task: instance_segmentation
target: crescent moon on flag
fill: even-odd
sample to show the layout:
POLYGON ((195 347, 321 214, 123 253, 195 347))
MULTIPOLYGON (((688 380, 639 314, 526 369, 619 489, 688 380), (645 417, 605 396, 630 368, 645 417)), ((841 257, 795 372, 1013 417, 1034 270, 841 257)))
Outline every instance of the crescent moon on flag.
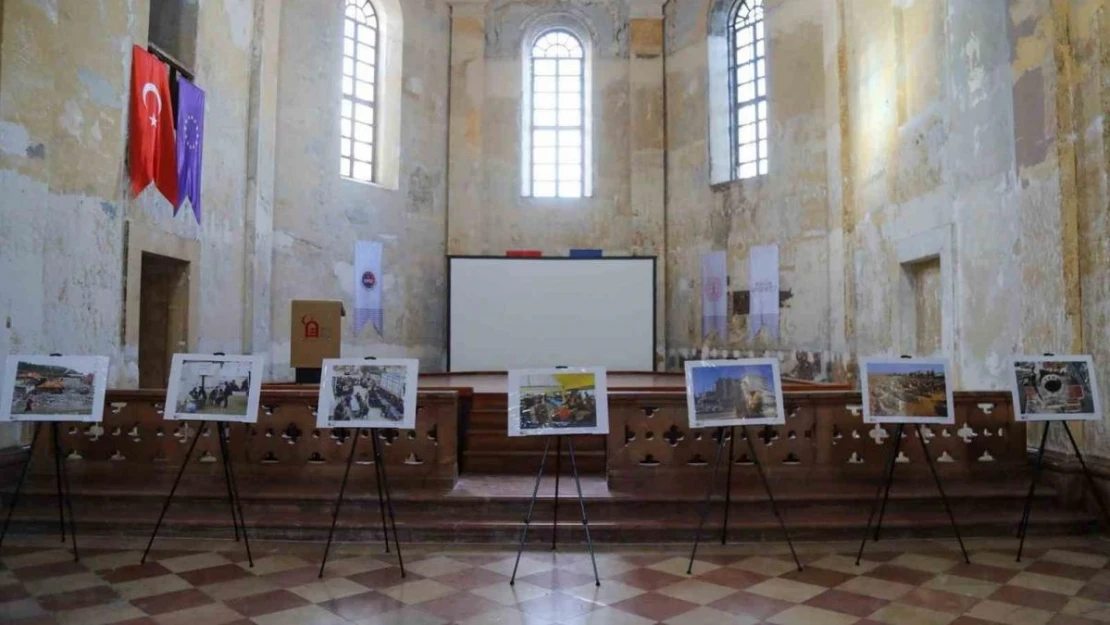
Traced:
POLYGON ((149 83, 144 84, 142 91, 142 98, 144 102, 144 107, 146 104, 146 97, 148 93, 152 93, 155 95, 158 108, 156 115, 159 116, 162 110, 162 101, 159 93, 157 89, 153 84, 148 82, 149 83))

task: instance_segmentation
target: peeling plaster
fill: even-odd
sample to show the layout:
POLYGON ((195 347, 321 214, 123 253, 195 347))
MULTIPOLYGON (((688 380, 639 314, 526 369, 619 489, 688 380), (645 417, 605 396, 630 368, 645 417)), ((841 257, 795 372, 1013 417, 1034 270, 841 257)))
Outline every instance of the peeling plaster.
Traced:
POLYGON ((106 78, 84 67, 78 67, 77 74, 79 81, 86 87, 89 97, 94 104, 106 108, 115 108, 120 106, 125 95, 106 78))
POLYGON ((26 157, 31 150, 29 133, 26 128, 16 123, 4 121, 0 121, 0 151, 10 156, 22 157, 26 157))

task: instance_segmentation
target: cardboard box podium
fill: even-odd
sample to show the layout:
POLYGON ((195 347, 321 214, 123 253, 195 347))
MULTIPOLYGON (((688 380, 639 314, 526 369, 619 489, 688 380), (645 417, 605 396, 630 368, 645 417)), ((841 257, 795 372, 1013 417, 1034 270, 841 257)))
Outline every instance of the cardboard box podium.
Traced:
POLYGON ((319 382, 319 372, 324 358, 338 358, 341 354, 342 319, 346 314, 341 301, 323 300, 293 300, 291 306, 290 365, 297 370, 297 382, 302 382, 302 369, 308 369, 307 377, 315 377, 315 382, 319 382))

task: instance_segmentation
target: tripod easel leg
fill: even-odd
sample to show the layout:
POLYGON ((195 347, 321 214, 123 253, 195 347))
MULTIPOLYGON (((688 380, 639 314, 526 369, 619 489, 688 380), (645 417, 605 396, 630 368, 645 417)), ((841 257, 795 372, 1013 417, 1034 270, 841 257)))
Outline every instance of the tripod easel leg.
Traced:
POLYGON ((59 476, 63 486, 66 510, 69 522, 69 530, 73 546, 74 560, 75 562, 79 561, 79 553, 77 543, 75 517, 73 511, 66 459, 63 456, 63 448, 59 441, 57 424, 54 423, 55 429, 55 440, 56 444, 55 451, 56 455, 59 459, 60 472, 59 476))
POLYGON ((66 542, 65 516, 64 518, 64 501, 62 485, 61 445, 59 439, 58 427, 57 422, 51 422, 51 433, 54 452, 54 460, 56 476, 57 499, 59 516, 59 527, 62 543, 66 542))
MULTIPOLYGON (((386 514, 386 507, 383 487, 382 466, 378 458, 375 454, 373 460, 375 475, 375 479, 378 496, 379 509, 380 513, 383 539, 386 553, 390 553, 389 536, 386 514)), ((371 428, 370 435, 372 439, 376 434, 371 428)), ((372 442, 372 449, 377 449, 375 448, 372 442)))
POLYGON ((41 422, 35 422, 34 425, 32 439, 28 450, 28 454, 21 470, 20 476, 8 507, 8 510, 2 530, 0 530, 0 544, 1 546, 8 530, 11 519, 31 464, 35 447, 41 428, 41 422))
POLYGON ((789 547, 798 571, 802 571, 803 568, 797 555, 784 520, 778 508, 770 485, 757 454, 751 437, 747 431, 746 425, 744 431, 752 458, 768 496, 772 510, 779 523, 789 547))
POLYGON ((880 505, 880 495, 882 495, 885 485, 886 495, 881 498, 884 502, 889 494, 889 486, 892 480, 904 427, 904 424, 899 424, 895 435, 894 444, 888 458, 885 470, 885 482, 880 482, 860 546, 857 556, 856 565, 860 564, 866 541, 871 532, 871 526, 880 505))
POLYGON ((725 443, 725 438, 723 428, 719 428, 718 433, 719 437, 712 475, 712 479, 710 480, 700 514, 699 524, 695 535, 695 539, 690 558, 688 567, 687 574, 692 574, 692 568, 696 554, 700 541, 700 537, 710 509, 710 501, 713 493, 717 475, 725 443))
MULTIPOLYGON (((381 481, 385 496, 390 522, 394 537, 394 542, 397 553, 400 571, 402 579, 406 576, 403 561, 395 519, 395 514, 384 461, 384 456, 381 451, 380 442, 375 430, 371 429, 371 436, 372 446, 375 458, 375 462, 379 467, 381 474, 381 481)), ((388 535, 386 539, 388 542, 388 535)))
MULTIPOLYGON (((207 422, 201 420, 198 430, 195 434, 193 439, 182 462, 181 466, 172 486, 171 490, 165 501, 157 522, 152 532, 150 539, 141 559, 141 563, 144 563, 167 512, 173 497, 191 457, 196 445, 207 426, 207 422)), ((184 422, 186 429, 188 428, 188 422, 184 422)))
MULTIPOLYGON (((249 567, 253 569, 253 558, 251 552, 247 530, 239 492, 230 450, 228 450, 227 468, 230 486, 233 494, 233 500, 237 510, 240 523, 242 527, 242 533, 245 547, 248 557, 249 567)), ((218 433, 222 440, 229 428, 225 422, 217 422, 218 428, 218 433)))
POLYGON ((595 576, 595 586, 600 586, 600 582, 599 578, 591 535, 589 529, 588 519, 576 464, 576 457, 573 444, 573 439, 568 438, 568 445, 573 475, 581 510, 582 522, 585 531, 588 547, 595 576))
POLYGON ((1017 537, 1021 539, 1017 557, 1017 561, 1020 562, 1021 554, 1023 550, 1024 538, 1031 515, 1031 510, 1036 486, 1042 467, 1044 453, 1046 446, 1049 428, 1051 422, 1047 420, 1044 424, 1040 444, 1038 448, 1037 457, 1033 470, 1029 490, 1024 504, 1022 516, 1017 529, 1017 537))
POLYGON ((904 426, 900 423, 896 434, 893 462, 890 466, 890 475, 887 480, 885 490, 880 508, 873 539, 877 543, 879 539, 882 523, 885 516, 885 511, 889 499, 889 495, 893 480, 892 479, 894 466, 896 465, 904 430, 904 426))
POLYGON ((1089 486, 1092 490, 1092 494, 1099 506, 1106 520, 1110 522, 1110 511, 1102 497, 1091 473, 1088 468, 1067 422, 1062 422, 1077 458, 1080 464, 1089 486))
POLYGON ((969 557, 963 542, 959 529, 949 502, 944 491, 940 477, 921 431, 921 426, 916 424, 916 429, 922 450, 941 496, 946 512, 950 519, 952 526, 966 563, 970 564, 969 557))
POLYGON ((235 505, 235 496, 231 487, 232 482, 228 464, 230 460, 228 444, 222 428, 218 426, 219 444, 222 466, 226 484, 230 510, 233 522, 233 529, 235 541, 239 543, 239 520, 237 516, 235 505))
MULTIPOLYGON (((724 518, 722 527, 721 538, 721 544, 725 545, 727 541, 729 514, 731 503, 731 488, 734 459, 735 427, 729 427, 729 442, 728 463, 725 494, 724 518)), ((744 432, 746 437, 747 432, 745 427, 744 432)), ((749 438, 749 447, 751 442, 749 438)))
POLYGON ((541 459, 532 496, 529 505, 527 513, 523 521, 524 525, 513 570, 510 581, 510 586, 515 585, 515 577, 526 540, 543 473, 546 460, 549 450, 551 440, 549 436, 545 442, 544 450, 541 459))
POLYGON ((556 436, 556 443, 555 478, 555 486, 553 508, 552 535, 552 550, 556 550, 557 538, 557 526, 559 495, 559 483, 561 471, 561 450, 562 436, 556 436))
MULTIPOLYGON (((354 459, 358 441, 359 431, 356 430, 355 434, 352 438, 351 448, 335 506, 333 517, 319 571, 318 578, 322 578, 340 511, 352 464, 354 459)), ((384 536, 388 545, 388 534, 384 536)))

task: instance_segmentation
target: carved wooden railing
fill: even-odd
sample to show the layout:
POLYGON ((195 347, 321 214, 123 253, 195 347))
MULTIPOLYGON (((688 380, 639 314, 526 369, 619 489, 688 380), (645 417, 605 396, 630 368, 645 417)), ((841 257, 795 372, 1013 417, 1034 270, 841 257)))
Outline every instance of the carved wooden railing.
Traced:
MULTIPOLYGON (((896 425, 864 425, 860 393, 843 391, 785 392, 786 424, 779 426, 736 428, 734 471, 753 466, 745 433, 751 434, 759 461, 770 475, 839 479, 873 476, 881 471, 890 452, 896 425)), ((680 487, 705 480, 716 455, 716 429, 691 429, 688 424, 686 396, 678 392, 618 393, 610 394, 610 431, 607 448, 610 486, 634 489, 680 487)), ((1013 421, 1010 394, 1003 392, 956 392, 956 424, 952 426, 921 426, 927 445, 940 473, 990 479, 1026 469, 1025 425, 1013 421)), ((898 474, 928 471, 914 427, 905 427, 900 452, 898 474)))
MULTIPOLYGON (((123 478, 178 468, 198 428, 198 421, 165 421, 162 416, 164 390, 108 390, 103 423, 62 423, 61 444, 71 470, 81 482, 111 473, 123 478)), ((258 419, 254 424, 230 424, 229 444, 237 475, 270 479, 341 475, 350 451, 354 429, 316 429, 316 389, 262 389, 258 419)), ((390 480, 412 485, 451 487, 457 478, 457 432, 460 392, 451 390, 421 391, 417 395, 416 429, 376 429, 390 480)), ((216 464, 220 456, 215 424, 209 425, 195 447, 192 462, 202 464, 216 464)), ((361 464, 373 463, 370 430, 362 430, 355 461, 361 464)), ((36 472, 53 472, 52 461, 49 452, 36 454, 36 472)), ((48 430, 44 429, 39 441, 40 450, 49 445, 48 430)))

